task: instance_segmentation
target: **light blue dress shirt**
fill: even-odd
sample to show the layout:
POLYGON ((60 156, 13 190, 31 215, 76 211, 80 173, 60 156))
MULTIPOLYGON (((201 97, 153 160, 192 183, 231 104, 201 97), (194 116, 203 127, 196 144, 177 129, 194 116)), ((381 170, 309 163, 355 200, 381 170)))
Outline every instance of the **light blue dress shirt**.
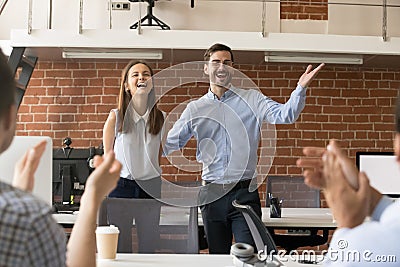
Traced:
POLYGON ((343 228, 336 230, 332 238, 328 252, 325 258, 324 266, 375 266, 400 266, 400 250, 398 245, 400 238, 400 201, 398 200, 395 202, 387 197, 383 197, 378 204, 373 213, 370 221, 367 221, 360 225, 351 229, 349 228, 343 228))
POLYGON ((260 128, 263 121, 273 124, 286 124, 295 122, 299 116, 305 105, 306 89, 299 85, 292 93, 290 98, 285 104, 281 104, 264 95, 260 91, 252 89, 241 89, 232 87, 224 93, 220 99, 210 90, 206 95, 189 103, 168 134, 163 153, 167 155, 184 147, 193 135, 197 142, 196 159, 203 165, 202 180, 222 184, 231 183, 256 177, 257 153, 260 137, 260 128))

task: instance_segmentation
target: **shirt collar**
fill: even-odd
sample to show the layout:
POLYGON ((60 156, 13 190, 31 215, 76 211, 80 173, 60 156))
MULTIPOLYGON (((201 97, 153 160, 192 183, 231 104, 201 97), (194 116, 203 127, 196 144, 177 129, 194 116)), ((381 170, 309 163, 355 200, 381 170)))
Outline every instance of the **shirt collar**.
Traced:
MULTIPOLYGON (((229 88, 229 89, 225 91, 221 98, 221 101, 228 98, 234 93, 234 89, 235 89, 231 84, 229 88)), ((208 91, 207 96, 208 98, 218 100, 217 94, 216 96, 211 90, 211 86, 208 91)))
POLYGON ((136 123, 141 119, 142 119, 146 122, 147 122, 149 115, 150 111, 149 113, 149 109, 147 109, 145 114, 142 116, 139 115, 133 107, 133 118, 135 123, 136 123))

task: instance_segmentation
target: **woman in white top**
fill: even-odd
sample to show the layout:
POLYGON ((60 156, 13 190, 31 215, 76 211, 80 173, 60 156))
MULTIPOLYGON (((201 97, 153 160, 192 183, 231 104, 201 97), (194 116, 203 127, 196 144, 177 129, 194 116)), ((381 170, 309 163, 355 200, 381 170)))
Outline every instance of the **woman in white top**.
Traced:
POLYGON ((159 161, 161 154, 161 134, 164 122, 164 115, 157 107, 155 101, 155 94, 152 81, 153 71, 151 67, 146 63, 141 61, 130 61, 122 72, 118 108, 111 110, 103 128, 103 135, 104 153, 114 150, 116 157, 123 165, 117 187, 110 193, 109 197, 126 198, 160 198, 161 190, 161 169, 159 165, 159 161))

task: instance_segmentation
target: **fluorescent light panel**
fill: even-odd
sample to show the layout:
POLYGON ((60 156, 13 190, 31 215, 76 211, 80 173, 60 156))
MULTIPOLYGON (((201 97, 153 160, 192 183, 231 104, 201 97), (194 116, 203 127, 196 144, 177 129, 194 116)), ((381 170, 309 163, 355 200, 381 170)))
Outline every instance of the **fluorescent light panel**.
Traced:
POLYGON ((62 58, 69 58, 92 59, 96 59, 94 58, 103 59, 162 59, 163 56, 161 51, 151 51, 121 52, 115 51, 111 52, 103 51, 92 51, 94 52, 86 51, 62 51, 62 58))
POLYGON ((300 63, 319 63, 342 64, 359 64, 359 65, 363 64, 363 59, 362 55, 339 55, 323 54, 289 53, 278 53, 273 52, 265 54, 265 62, 300 63))

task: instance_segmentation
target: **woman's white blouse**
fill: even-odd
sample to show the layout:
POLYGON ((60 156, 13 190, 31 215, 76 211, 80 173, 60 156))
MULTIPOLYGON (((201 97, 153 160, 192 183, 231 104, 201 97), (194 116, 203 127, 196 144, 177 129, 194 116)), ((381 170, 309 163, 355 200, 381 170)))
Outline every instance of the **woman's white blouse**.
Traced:
POLYGON ((125 114, 125 120, 122 132, 118 130, 122 122, 119 114, 118 109, 113 109, 116 115, 115 134, 114 150, 117 160, 121 161, 122 167, 120 177, 139 180, 146 180, 157 177, 161 175, 161 169, 159 165, 159 155, 162 130, 156 135, 149 134, 147 123, 150 111, 148 109, 142 117, 132 108, 131 116, 125 114))

